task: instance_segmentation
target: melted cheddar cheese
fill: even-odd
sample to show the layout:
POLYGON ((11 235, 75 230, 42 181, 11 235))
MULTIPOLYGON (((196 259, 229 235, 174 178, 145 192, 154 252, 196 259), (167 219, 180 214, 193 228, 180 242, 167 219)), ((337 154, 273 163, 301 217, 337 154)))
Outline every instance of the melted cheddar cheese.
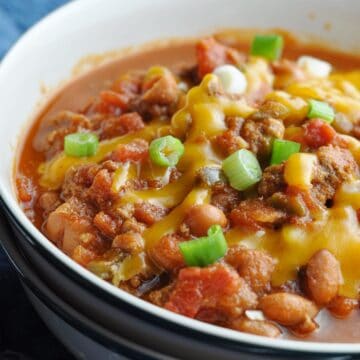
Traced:
MULTIPOLYGON (((56 189, 60 187, 69 168, 82 164, 101 161, 120 144, 126 144, 138 137, 150 141, 160 135, 171 134, 184 141, 185 153, 177 167, 182 175, 178 180, 159 189, 127 191, 121 198, 117 206, 144 201, 158 203, 170 209, 170 213, 160 221, 144 230, 143 236, 147 247, 151 247, 165 234, 174 232, 182 222, 187 211, 192 205, 210 202, 211 189, 195 185, 196 176, 199 169, 205 166, 221 164, 224 157, 220 155, 213 143, 214 137, 226 130, 225 118, 230 115, 246 118, 255 111, 243 98, 233 99, 220 95, 218 91, 218 78, 213 75, 207 75, 199 86, 193 88, 187 93, 185 105, 173 117, 170 126, 158 121, 153 121, 142 130, 101 143, 97 155, 87 158, 71 158, 62 153, 40 167, 41 185, 49 189, 56 189)), ((335 207, 319 212, 316 220, 307 226, 285 225, 279 230, 263 230, 251 233, 240 228, 233 228, 226 233, 226 238, 229 244, 241 244, 248 247, 265 249, 278 261, 273 280, 273 285, 279 285, 288 280, 296 278, 299 267, 306 264, 311 256, 319 249, 328 248, 340 262, 344 280, 341 290, 342 295, 356 297, 360 283, 360 227, 356 212, 360 207, 359 182, 343 185, 336 195, 335 207)), ((305 100, 311 98, 328 101, 337 111, 344 114, 353 122, 360 112, 360 72, 331 75, 328 79, 310 80, 293 84, 285 91, 272 91, 266 98, 281 102, 289 111, 285 122, 295 125, 306 116, 308 106, 305 100)), ((130 164, 126 164, 115 175, 113 190, 118 192, 128 178, 135 178, 139 175, 161 177, 167 177, 166 169, 147 164, 141 170, 130 164)), ((273 80, 267 71, 267 62, 253 57, 244 69, 248 82, 248 93, 265 83, 271 85, 273 80)), ((124 278, 130 278, 141 266, 143 259, 137 256, 122 264, 127 274, 115 281, 119 282, 124 278)), ((344 135, 355 158, 360 162, 360 142, 344 135)), ((306 159, 301 163, 306 170, 307 176, 304 182, 305 186, 311 186, 311 165, 315 160, 315 155, 305 154, 312 159, 309 164, 306 159)), ((286 176, 298 185, 299 177, 295 175, 298 163, 289 163, 286 176)))

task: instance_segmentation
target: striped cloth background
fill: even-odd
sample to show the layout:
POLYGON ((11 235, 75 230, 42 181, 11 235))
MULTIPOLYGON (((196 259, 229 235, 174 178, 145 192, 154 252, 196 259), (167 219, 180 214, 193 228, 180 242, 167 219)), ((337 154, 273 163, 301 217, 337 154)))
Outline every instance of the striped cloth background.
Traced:
MULTIPOLYGON (((0 247, 0 360, 70 360, 72 358, 63 347, 49 332, 32 308, 27 299, 14 272, 0 247)), ((67 2, 69 0, 0 0, 0 60, 19 36, 38 20, 57 7, 67 2)))

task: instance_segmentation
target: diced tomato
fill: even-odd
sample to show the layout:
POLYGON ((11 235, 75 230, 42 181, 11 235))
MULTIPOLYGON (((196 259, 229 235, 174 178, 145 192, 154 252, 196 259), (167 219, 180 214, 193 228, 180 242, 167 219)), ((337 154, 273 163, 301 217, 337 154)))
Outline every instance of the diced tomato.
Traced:
POLYGON ((142 117, 136 112, 132 112, 130 113, 126 113, 119 116, 107 118, 101 121, 100 130, 100 136, 101 140, 111 138, 125 134, 129 132, 137 131, 145 127, 142 117))
POLYGON ((318 148, 322 146, 330 144, 334 139, 336 135, 336 131, 332 127, 331 125, 320 119, 313 119, 308 122, 304 125, 305 130, 304 137, 305 143, 309 146, 313 148, 318 148))
POLYGON ((212 37, 202 40, 197 44, 196 49, 198 65, 198 74, 200 78, 204 77, 207 74, 212 72, 216 67, 224 64, 228 62, 227 55, 227 47, 219 43, 212 37))
POLYGON ((166 214, 167 210, 166 208, 160 205, 153 204, 149 202, 140 202, 135 204, 134 209, 134 217, 135 217, 137 221, 142 222, 148 225, 151 225, 158 221, 166 214))
POLYGON ((136 112, 131 112, 133 113, 128 113, 121 115, 119 119, 119 123, 121 123, 125 133, 132 131, 137 131, 144 128, 146 126, 145 125, 141 116, 136 112))
POLYGON ((105 90, 100 93, 100 98, 98 102, 95 106, 95 111, 99 112, 103 114, 119 115, 120 113, 129 109, 130 102, 139 94, 140 90, 140 80, 138 76, 132 76, 128 75, 130 76, 120 78, 119 80, 115 81, 110 90, 105 90))
POLYGON ((112 160, 120 162, 132 161, 135 162, 145 160, 148 156, 148 144, 145 140, 141 139, 136 139, 130 143, 126 144, 120 144, 117 149, 112 152, 111 157, 112 160))
POLYGON ((36 194, 36 190, 32 182, 28 177, 21 175, 16 178, 16 184, 18 192, 18 196, 21 202, 30 202, 36 194))
POLYGON ((88 191, 89 196, 99 205, 103 205, 112 200, 113 194, 111 189, 112 185, 112 179, 111 175, 109 171, 105 169, 101 169, 95 176, 92 184, 88 191))
POLYGON ((122 112, 127 110, 128 106, 129 99, 127 95, 117 93, 113 91, 109 90, 105 90, 100 93, 100 98, 99 102, 95 105, 95 111, 104 114, 111 114, 116 115, 122 112))
POLYGON ((358 209, 357 212, 357 217, 360 223, 360 209, 358 209))
POLYGON ((165 305, 167 309, 189 317, 195 317, 203 305, 209 308, 215 307, 219 300, 231 295, 235 295, 239 290, 239 276, 233 269, 221 264, 217 264, 206 268, 191 267, 180 270, 177 282, 175 288, 171 294, 169 300, 165 305))

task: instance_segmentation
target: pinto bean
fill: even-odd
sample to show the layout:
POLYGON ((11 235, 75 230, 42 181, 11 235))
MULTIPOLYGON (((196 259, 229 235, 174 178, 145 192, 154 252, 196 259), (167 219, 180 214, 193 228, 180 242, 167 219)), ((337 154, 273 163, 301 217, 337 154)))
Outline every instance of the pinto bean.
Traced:
POLYGON ((303 322, 294 326, 289 328, 289 329, 295 336, 300 337, 305 337, 307 336, 314 331, 319 327, 317 323, 312 319, 308 316, 303 322))
POLYGON ((189 210, 185 219, 185 223, 189 226, 191 233, 196 236, 202 236, 206 235, 208 230, 210 226, 217 224, 223 227, 227 226, 227 219, 223 211, 212 205, 208 204, 203 204, 201 205, 195 205, 189 210))
POLYGON ((53 210, 58 204, 59 206, 59 197, 58 193, 51 191, 50 191, 43 193, 39 198, 38 203, 41 208, 47 213, 53 210))
POLYGON ((183 257, 180 251, 179 244, 183 239, 175 234, 167 234, 162 237, 155 245, 149 248, 148 253, 151 258, 156 265, 163 269, 169 271, 173 271, 179 269, 185 265, 183 257))
POLYGON ((309 260, 306 271, 306 289, 313 300, 319 305, 324 305, 330 302, 337 295, 339 287, 342 281, 341 271, 339 263, 332 253, 325 249, 323 249, 315 253, 309 260))
POLYGON ((228 253, 225 260, 237 270, 240 276, 244 278, 250 285, 253 290, 258 294, 262 294, 269 289, 271 277, 275 267, 275 262, 273 258, 263 250, 259 250, 247 249, 241 246, 237 246, 229 249, 228 253))
POLYGON ((139 233, 135 233, 129 232, 128 233, 120 234, 115 237, 112 243, 112 248, 119 248, 124 251, 126 252, 133 253, 140 253, 144 248, 144 243, 143 239, 139 233))
POLYGON ((262 297, 259 304, 260 308, 268 319, 275 321, 284 326, 294 326, 303 323, 308 318, 314 318, 318 312, 316 305, 312 302, 298 295, 287 293, 276 293, 262 297))
POLYGON ((340 318, 344 318, 348 316, 358 305, 358 301, 357 299, 353 299, 342 296, 336 296, 327 306, 327 308, 331 313, 334 316, 340 318))
POLYGON ((267 337, 276 338, 281 335, 281 331, 278 326, 273 323, 269 321, 257 320, 252 320, 244 318, 240 318, 235 320, 231 325, 232 328, 239 331, 267 337))

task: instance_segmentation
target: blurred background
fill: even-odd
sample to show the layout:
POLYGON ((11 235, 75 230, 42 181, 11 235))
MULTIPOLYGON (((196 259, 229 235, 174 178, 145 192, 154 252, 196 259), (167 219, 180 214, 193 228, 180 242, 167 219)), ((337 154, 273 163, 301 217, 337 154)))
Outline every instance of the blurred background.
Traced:
MULTIPOLYGON (((30 305, 16 276, 0 247, 0 360, 68 360, 73 359, 63 347, 49 332, 30 305)), ((0 0, 0 61, 15 41, 32 25, 51 11, 70 0, 0 0)))

